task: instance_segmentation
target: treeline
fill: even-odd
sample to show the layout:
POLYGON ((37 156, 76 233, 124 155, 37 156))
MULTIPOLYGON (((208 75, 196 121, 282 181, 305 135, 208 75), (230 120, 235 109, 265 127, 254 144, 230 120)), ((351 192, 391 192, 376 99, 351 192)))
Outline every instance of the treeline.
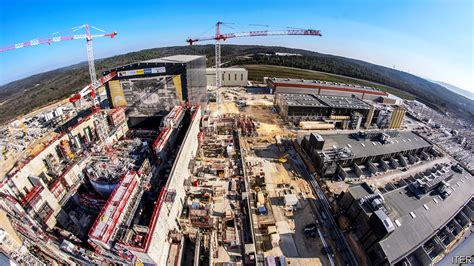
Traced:
MULTIPOLYGON (((222 45, 222 62, 227 62, 227 65, 250 64, 267 64, 300 68, 325 72, 366 80, 389 86, 411 93, 423 101, 444 111, 448 111, 469 119, 474 119, 474 102, 450 91, 439 85, 435 84, 413 75, 400 71, 368 63, 363 61, 313 52, 304 50, 278 47, 236 45, 222 45), (303 56, 271 56, 276 52, 301 54, 303 56)), ((20 115, 25 114, 39 107, 47 105, 54 101, 63 99, 78 91, 88 84, 90 80, 87 68, 87 63, 78 64, 38 74, 0 86, 0 124, 10 120, 20 115)), ((214 66, 214 45, 208 45, 164 47, 144 50, 102 59, 96 61, 97 72, 100 78, 102 72, 111 68, 127 64, 171 55, 184 54, 206 55, 208 66, 214 66)))

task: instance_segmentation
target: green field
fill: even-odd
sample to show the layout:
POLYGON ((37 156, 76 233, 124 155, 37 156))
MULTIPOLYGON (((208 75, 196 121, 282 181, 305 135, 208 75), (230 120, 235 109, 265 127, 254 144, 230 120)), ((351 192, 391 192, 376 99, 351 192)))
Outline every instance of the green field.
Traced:
POLYGON ((415 99, 415 96, 407 92, 402 91, 398 89, 375 83, 369 81, 365 81, 337 75, 321 72, 303 69, 280 66, 268 65, 242 65, 238 66, 248 69, 248 76, 249 80, 262 82, 264 77, 296 78, 303 79, 310 79, 344 83, 375 87, 392 94, 405 99, 411 100, 415 99))

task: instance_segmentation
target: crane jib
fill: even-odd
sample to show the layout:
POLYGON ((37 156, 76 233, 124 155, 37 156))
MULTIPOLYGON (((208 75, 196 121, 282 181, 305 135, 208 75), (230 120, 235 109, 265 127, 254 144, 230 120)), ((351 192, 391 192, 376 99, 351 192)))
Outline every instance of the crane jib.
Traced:
MULTIPOLYGON (((0 48, 0 52, 3 52, 16 49, 32 46, 35 46, 41 44, 49 44, 58 42, 63 41, 77 40, 81 39, 85 39, 87 38, 87 34, 76 34, 78 35, 64 36, 58 36, 46 39, 34 39, 32 40, 3 47, 0 48)), ((99 34, 90 36, 91 38, 104 37, 109 37, 113 38, 117 35, 116 31, 111 33, 99 34)))
POLYGON ((217 88, 221 87, 221 75, 220 71, 221 63, 221 46, 220 42, 231 38, 242 37, 272 36, 281 35, 295 35, 318 36, 322 36, 319 30, 305 29, 282 30, 278 31, 270 31, 266 30, 262 31, 255 31, 236 33, 231 33, 221 34, 220 29, 220 25, 224 23, 218 21, 216 24, 216 33, 213 37, 201 38, 191 39, 193 38, 189 38, 185 41, 192 45, 196 42, 215 40, 216 41, 215 48, 215 70, 216 84, 215 82, 217 88))

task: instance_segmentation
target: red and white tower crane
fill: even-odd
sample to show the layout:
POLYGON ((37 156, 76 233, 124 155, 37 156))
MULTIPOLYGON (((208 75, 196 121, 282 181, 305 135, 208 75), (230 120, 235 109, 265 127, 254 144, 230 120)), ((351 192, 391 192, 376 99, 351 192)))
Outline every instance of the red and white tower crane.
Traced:
POLYGON ((86 24, 73 28, 72 31, 76 31, 81 29, 85 29, 85 34, 80 34, 65 36, 56 36, 48 38, 42 39, 35 39, 28 41, 4 47, 0 47, 0 52, 4 52, 30 46, 35 46, 41 44, 50 44, 62 41, 78 40, 82 39, 86 39, 86 43, 88 64, 91 83, 82 89, 79 93, 72 96, 69 100, 73 103, 88 94, 94 97, 96 93, 93 91, 115 76, 116 74, 115 72, 103 77, 99 81, 97 78, 95 68, 92 43, 94 38, 105 37, 109 37, 114 38, 117 34, 117 32, 107 33, 104 31, 95 27, 86 24), (90 34, 90 27, 101 32, 101 34, 90 34))
POLYGON ((265 30, 255 31, 236 33, 221 33, 221 25, 225 25, 228 24, 220 21, 216 23, 216 31, 215 36, 202 38, 189 38, 185 41, 191 45, 197 42, 215 40, 215 58, 216 80, 216 85, 218 88, 221 87, 221 77, 220 73, 221 59, 221 42, 231 38, 244 37, 270 36, 285 35, 301 35, 318 36, 322 36, 320 30, 306 29, 297 29, 279 30, 273 31, 265 30))

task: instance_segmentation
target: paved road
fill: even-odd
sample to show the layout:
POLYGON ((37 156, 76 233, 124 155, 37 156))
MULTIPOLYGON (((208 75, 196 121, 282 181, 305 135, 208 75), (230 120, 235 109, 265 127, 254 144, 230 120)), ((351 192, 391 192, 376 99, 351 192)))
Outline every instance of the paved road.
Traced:
MULTIPOLYGON (((335 232, 337 237, 335 242, 347 265, 351 265, 357 266, 358 264, 357 260, 352 252, 351 248, 342 232, 338 227, 333 217, 330 209, 330 205, 323 191, 318 183, 315 178, 315 176, 308 172, 304 163, 298 154, 293 150, 290 152, 295 154, 289 157, 303 177, 307 179, 310 183, 312 187, 318 198, 318 202, 322 211, 324 212, 327 218, 326 224, 329 224, 329 229, 335 232)), ((320 234, 324 246, 327 247, 327 243, 324 239, 322 234, 320 234)), ((334 265, 334 261, 332 257, 328 255, 331 265, 334 265)))

